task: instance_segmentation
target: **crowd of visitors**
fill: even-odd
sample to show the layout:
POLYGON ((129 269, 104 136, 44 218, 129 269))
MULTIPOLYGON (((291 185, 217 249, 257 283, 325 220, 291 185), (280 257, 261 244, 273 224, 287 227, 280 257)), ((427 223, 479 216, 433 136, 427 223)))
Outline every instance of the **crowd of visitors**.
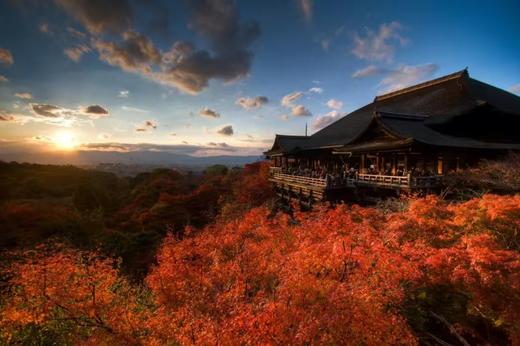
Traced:
POLYGON ((371 164, 364 170, 361 172, 358 165, 347 166, 347 165, 331 167, 321 166, 317 168, 311 168, 303 166, 293 166, 279 167, 281 173, 285 174, 311 178, 326 179, 328 185, 342 185, 348 182, 349 179, 357 179, 360 173, 367 174, 390 176, 407 176, 407 175, 419 177, 431 176, 435 174, 429 170, 419 169, 413 167, 409 170, 401 166, 397 167, 394 175, 389 167, 384 170, 380 170, 376 169, 375 165, 371 164))

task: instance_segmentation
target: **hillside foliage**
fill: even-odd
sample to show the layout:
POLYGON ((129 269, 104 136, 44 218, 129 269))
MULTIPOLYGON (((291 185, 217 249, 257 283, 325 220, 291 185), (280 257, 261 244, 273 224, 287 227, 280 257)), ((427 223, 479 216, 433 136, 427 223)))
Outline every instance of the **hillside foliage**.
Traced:
MULTIPOLYGON (((339 205, 334 208, 321 207, 311 212, 273 215, 265 206, 254 207, 237 218, 221 218, 200 230, 188 225, 181 234, 170 232, 157 251, 157 261, 142 283, 131 282, 120 272, 118 263, 96 251, 83 251, 51 244, 18 253, 15 262, 6 269, 7 284, 1 306, 0 330, 3 341, 20 344, 34 339, 39 343, 118 345, 140 344, 155 345, 311 345, 450 344, 455 345, 520 344, 520 196, 485 195, 462 203, 448 203, 433 196, 413 199, 405 210, 391 212, 369 207, 339 205)), ((257 204, 256 197, 244 196, 246 203, 257 204)))

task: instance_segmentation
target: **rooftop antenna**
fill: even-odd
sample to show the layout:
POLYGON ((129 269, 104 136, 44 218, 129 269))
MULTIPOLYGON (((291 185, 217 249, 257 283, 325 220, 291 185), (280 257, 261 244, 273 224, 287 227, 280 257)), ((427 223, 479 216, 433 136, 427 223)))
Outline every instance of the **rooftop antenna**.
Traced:
POLYGON ((305 135, 307 138, 307 121, 305 124, 305 135))

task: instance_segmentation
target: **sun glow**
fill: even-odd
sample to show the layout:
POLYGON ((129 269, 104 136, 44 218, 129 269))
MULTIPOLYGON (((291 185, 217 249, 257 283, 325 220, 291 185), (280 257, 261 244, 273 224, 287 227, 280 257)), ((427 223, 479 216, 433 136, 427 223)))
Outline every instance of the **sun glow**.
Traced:
POLYGON ((53 144, 59 149, 64 150, 73 150, 77 145, 77 143, 73 133, 66 131, 68 132, 60 132, 53 136, 52 139, 53 144))

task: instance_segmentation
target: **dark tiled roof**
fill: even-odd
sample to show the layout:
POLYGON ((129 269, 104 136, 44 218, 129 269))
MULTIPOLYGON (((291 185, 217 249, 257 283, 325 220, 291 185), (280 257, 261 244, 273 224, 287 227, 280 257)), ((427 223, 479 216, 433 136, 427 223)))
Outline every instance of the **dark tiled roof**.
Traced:
POLYGON ((501 149, 505 150, 512 149, 520 149, 520 143, 516 144, 512 143, 506 143, 486 142, 470 138, 450 136, 434 130, 425 124, 425 117, 414 117, 413 116, 379 112, 377 115, 380 122, 391 132, 405 139, 412 139, 416 142, 434 146, 479 149, 501 149))
POLYGON ((270 155, 274 155, 284 153, 290 153, 296 151, 305 147, 305 144, 310 137, 306 136, 282 135, 277 134, 275 137, 275 141, 272 147, 269 151, 265 152, 265 154, 270 155))
MULTIPOLYGON (((487 103, 505 112, 520 115, 520 98, 507 92, 470 78, 466 69, 443 77, 390 93, 376 97, 373 102, 356 110, 308 137, 299 136, 297 140, 290 139, 286 141, 280 137, 289 137, 277 135, 272 150, 280 143, 285 142, 277 149, 287 153, 297 150, 338 147, 351 143, 369 127, 376 112, 407 114, 419 114, 434 118, 447 118, 463 114, 469 114, 480 105, 487 103)), ((445 139, 454 145, 456 137, 446 136, 445 139)), ((440 141, 440 137, 435 137, 440 141)))

